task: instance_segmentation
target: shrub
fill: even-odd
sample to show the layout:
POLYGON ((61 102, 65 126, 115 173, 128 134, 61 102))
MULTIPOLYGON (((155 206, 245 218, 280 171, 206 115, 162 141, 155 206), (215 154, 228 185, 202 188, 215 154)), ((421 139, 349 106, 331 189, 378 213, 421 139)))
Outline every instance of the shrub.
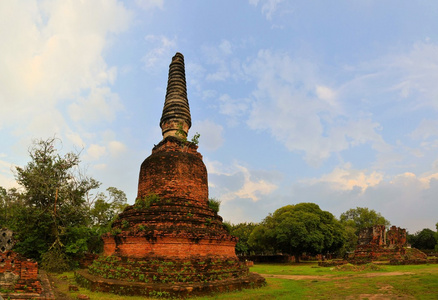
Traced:
POLYGON ((150 194, 142 198, 137 198, 135 202, 134 207, 136 209, 146 209, 150 207, 152 203, 156 203, 160 201, 160 199, 158 195, 153 193, 150 194))
POLYGON ((47 271, 52 272, 61 273, 69 270, 70 269, 69 262, 68 258, 60 248, 61 247, 55 246, 41 256, 42 260, 41 264, 43 269, 47 271))
POLYGON ((218 213, 220 208, 221 201, 214 198, 210 198, 212 199, 208 199, 208 204, 209 208, 211 208, 214 212, 218 213))

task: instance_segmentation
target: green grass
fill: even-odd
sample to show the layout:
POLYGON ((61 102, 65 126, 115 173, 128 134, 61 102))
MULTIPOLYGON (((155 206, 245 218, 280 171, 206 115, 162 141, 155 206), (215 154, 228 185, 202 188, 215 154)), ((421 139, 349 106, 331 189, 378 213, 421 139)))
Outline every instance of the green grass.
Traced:
MULTIPOLYGON (((333 267, 318 267, 316 263, 301 263, 299 264, 258 264, 251 268, 251 272, 256 272, 261 274, 311 276, 310 278, 297 280, 297 278, 286 279, 282 278, 267 278, 267 285, 261 288, 225 293, 202 297, 195 297, 190 299, 199 300, 224 299, 237 299, 241 300, 250 299, 343 299, 365 299, 375 294, 388 299, 404 298, 409 297, 415 299, 438 299, 438 264, 424 265, 392 266, 380 266, 380 271, 372 270, 353 271, 349 270, 339 270, 333 267), (397 275, 389 272, 408 273, 412 274, 397 275)), ((73 272, 61 274, 68 276, 68 281, 57 288, 74 298, 79 293, 88 295, 93 300, 119 300, 124 299, 129 300, 152 299, 152 298, 120 296, 104 293, 91 292, 81 288, 79 292, 68 292, 68 284, 73 282, 73 272)))
POLYGON ((271 278, 267 278, 267 286, 257 289, 249 289, 241 291, 232 292, 210 296, 189 298, 191 299, 198 300, 225 299, 241 299, 245 300, 256 299, 291 299, 291 294, 298 299, 303 299, 306 293, 306 287, 302 285, 296 281, 279 279, 271 278))

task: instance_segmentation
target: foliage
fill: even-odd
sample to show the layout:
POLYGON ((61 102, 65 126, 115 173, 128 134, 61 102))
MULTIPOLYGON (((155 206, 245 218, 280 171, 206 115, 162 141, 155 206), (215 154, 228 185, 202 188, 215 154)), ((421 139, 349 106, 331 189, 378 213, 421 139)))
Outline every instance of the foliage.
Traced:
POLYGON ((198 145, 199 143, 200 134, 197 132, 196 133, 192 138, 190 141, 192 144, 198 145))
POLYGON ((175 134, 180 140, 184 142, 184 144, 189 143, 196 145, 200 144, 199 143, 200 134, 197 131, 196 133, 192 138, 190 141, 188 141, 186 132, 184 131, 182 122, 178 126, 178 128, 175 134))
POLYGON ((126 195, 121 191, 112 187, 107 189, 108 195, 100 193, 93 197, 91 192, 99 187, 100 183, 94 179, 86 176, 80 171, 79 165, 80 161, 79 154, 71 152, 61 156, 56 148, 58 140, 54 138, 35 141, 29 150, 30 160, 24 167, 16 167, 15 178, 22 188, 6 190, 0 187, 0 220, 2 226, 6 226, 15 232, 15 236, 18 241, 14 249, 25 256, 41 262, 43 266, 51 270, 58 268, 58 271, 64 270, 66 266, 73 267, 73 261, 81 257, 84 252, 96 252, 102 250, 101 234, 107 231, 114 216, 121 211, 126 204, 126 195))
POLYGON ((255 247, 268 251, 280 252, 294 255, 298 261, 300 255, 304 252, 311 254, 316 254, 329 252, 333 252, 341 248, 344 243, 343 229, 338 220, 336 220, 332 214, 326 211, 322 211, 319 206, 313 203, 302 203, 294 205, 288 205, 278 209, 263 220, 261 224, 256 227, 251 234, 249 240, 249 244, 255 247))
POLYGON ((358 235, 360 230, 364 228, 371 227, 375 225, 383 225, 388 226, 392 224, 379 213, 374 210, 369 210, 371 209, 358 207, 354 209, 351 209, 341 214, 340 221, 344 224, 355 228, 356 235, 358 235))
POLYGON ((66 271, 70 269, 69 260, 68 258, 59 245, 56 245, 56 246, 50 249, 42 255, 42 259, 41 264, 44 269, 50 272, 61 273, 66 271))
POLYGON ((225 220, 222 224, 224 229, 229 233, 231 232, 231 227, 232 227, 230 223, 226 221, 225 220))
POLYGON ((160 197, 156 194, 154 193, 152 193, 142 198, 137 198, 135 202, 134 207, 136 209, 146 209, 150 207, 152 205, 150 204, 156 203, 160 201, 160 197))
POLYGON ((220 207, 221 201, 214 198, 210 198, 207 203, 210 209, 211 208, 214 212, 218 213, 220 209, 220 207))
POLYGON ((230 234, 239 238, 235 248, 238 255, 247 255, 254 251, 254 250, 248 243, 248 242, 250 235, 254 229, 258 224, 250 222, 249 223, 245 222, 244 223, 234 224, 231 225, 231 229, 230 234))
POLYGON ((434 249, 437 244, 437 233, 430 229, 426 228, 422 230, 417 232, 413 235, 408 235, 408 242, 411 243, 411 246, 418 249, 430 250, 434 249))
POLYGON ((108 231, 112 222, 117 215, 122 212, 127 205, 127 199, 126 194, 122 191, 114 187, 108 187, 107 190, 108 196, 103 193, 99 193, 96 198, 90 210, 90 213, 92 224, 99 227, 103 229, 103 231, 108 231))

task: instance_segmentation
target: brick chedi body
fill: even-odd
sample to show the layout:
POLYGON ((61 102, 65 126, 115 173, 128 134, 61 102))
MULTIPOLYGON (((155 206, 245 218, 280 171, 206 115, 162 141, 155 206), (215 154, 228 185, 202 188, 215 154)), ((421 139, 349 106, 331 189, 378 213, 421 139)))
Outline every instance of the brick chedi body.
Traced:
POLYGON ((166 296, 184 296, 259 286, 265 282, 261 276, 249 273, 247 266, 240 263, 235 253, 236 238, 230 235, 223 225, 221 217, 209 206, 207 170, 197 149, 197 145, 186 140, 191 124, 191 118, 187 96, 183 56, 178 52, 173 58, 169 68, 169 77, 166 96, 160 126, 162 130, 163 140, 153 148, 151 155, 145 159, 140 168, 137 199, 135 204, 126 208, 113 223, 111 232, 104 236, 104 254, 89 267, 88 273, 78 272, 77 280, 92 289, 130 294, 154 295, 157 291, 166 296), (117 279, 118 283, 105 284, 105 280, 92 280, 96 275, 109 280, 117 279))

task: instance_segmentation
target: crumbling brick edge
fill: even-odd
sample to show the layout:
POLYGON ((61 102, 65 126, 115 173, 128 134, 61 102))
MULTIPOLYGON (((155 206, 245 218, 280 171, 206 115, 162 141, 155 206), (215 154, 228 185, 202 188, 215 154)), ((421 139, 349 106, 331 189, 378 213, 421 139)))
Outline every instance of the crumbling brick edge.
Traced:
POLYGON ((39 270, 38 275, 38 279, 40 282, 42 286, 42 292, 41 294, 33 293, 0 293, 0 297, 1 295, 4 299, 19 300, 23 299, 48 300, 55 300, 55 296, 53 292, 51 284, 45 271, 41 270, 39 270))
POLYGON ((109 279, 105 279, 101 277, 89 274, 87 270, 83 269, 75 272, 75 280, 79 285, 92 291, 97 291, 125 295, 157 296, 162 297, 173 297, 186 298, 194 296, 207 295, 245 289, 256 288, 261 287, 266 285, 266 280, 260 275, 256 273, 249 273, 248 276, 217 281, 201 283, 176 283, 172 284, 150 283, 132 282, 109 279))

